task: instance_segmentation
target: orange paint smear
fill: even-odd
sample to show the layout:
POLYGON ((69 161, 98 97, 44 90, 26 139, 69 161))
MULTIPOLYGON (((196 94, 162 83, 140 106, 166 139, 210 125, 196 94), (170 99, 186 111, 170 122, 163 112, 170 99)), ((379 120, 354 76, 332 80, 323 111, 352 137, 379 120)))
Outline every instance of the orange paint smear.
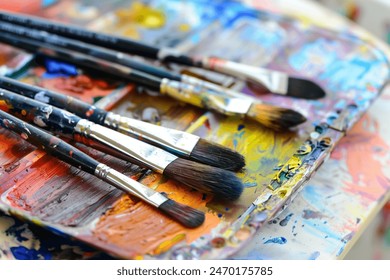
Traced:
POLYGON ((378 132, 378 122, 370 117, 369 115, 365 115, 354 127, 348 134, 348 137, 345 137, 341 140, 339 145, 331 157, 339 160, 345 157, 348 170, 352 178, 352 182, 347 182, 347 186, 346 191, 353 193, 361 193, 364 200, 368 203, 372 200, 376 200, 384 194, 386 186, 390 185, 382 170, 383 165, 378 158, 384 158, 390 148, 382 138, 378 132))
MULTIPOLYGON (((102 244, 95 244, 108 250, 113 251, 129 258, 134 258, 137 256, 147 254, 160 254, 168 250, 177 243, 183 240, 189 243, 195 240, 201 236, 210 232, 220 221, 218 217, 211 213, 206 213, 206 219, 203 225, 195 229, 187 229, 163 214, 157 209, 148 205, 142 201, 136 201, 126 196, 117 202, 114 208, 107 212, 99 221, 94 230, 94 235, 93 239, 97 238, 102 244)), ((201 210, 206 210, 205 204, 211 199, 206 200, 202 200, 202 194, 184 187, 180 187, 171 181, 158 186, 157 191, 162 192, 166 192, 170 198, 177 201, 201 210)))
POLYGON ((24 141, 17 135, 8 131, 8 130, 0 128, 0 166, 3 167, 12 163, 18 160, 24 156, 32 152, 36 148, 24 141))

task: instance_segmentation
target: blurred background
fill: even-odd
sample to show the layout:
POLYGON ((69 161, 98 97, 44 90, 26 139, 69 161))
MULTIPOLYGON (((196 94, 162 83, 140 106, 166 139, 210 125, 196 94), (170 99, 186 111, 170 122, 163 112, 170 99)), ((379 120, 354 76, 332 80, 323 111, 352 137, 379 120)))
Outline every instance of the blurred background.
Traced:
MULTIPOLYGON (((344 16, 363 27, 385 42, 390 44, 390 0, 312 0, 344 16)), ((390 203, 388 202, 381 212, 368 227, 365 232, 356 244, 347 255, 345 259, 390 259, 390 203)))

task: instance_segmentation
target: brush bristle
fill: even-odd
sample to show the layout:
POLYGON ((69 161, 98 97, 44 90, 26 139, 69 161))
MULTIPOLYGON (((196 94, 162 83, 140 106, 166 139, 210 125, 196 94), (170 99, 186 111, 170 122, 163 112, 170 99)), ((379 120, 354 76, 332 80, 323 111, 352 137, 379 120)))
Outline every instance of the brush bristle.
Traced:
POLYGON ((318 99, 323 97, 327 94, 325 92, 320 86, 313 82, 309 80, 297 78, 290 77, 288 81, 288 90, 287 95, 290 96, 299 98, 310 99, 318 99))
POLYGON ((234 200, 239 198, 243 190, 243 185, 241 181, 233 172, 187 160, 179 158, 168 165, 165 169, 163 174, 180 182, 201 192, 215 195, 216 198, 226 200, 234 200))
POLYGON ((245 166, 245 159, 242 155, 237 152, 233 150, 218 144, 209 142, 208 140, 200 139, 194 148, 190 155, 189 159, 194 161, 228 170, 234 171, 238 171, 245 166))
POLYGON ((274 130, 281 131, 300 124, 306 121, 306 118, 300 113, 290 109, 278 107, 270 105, 253 103, 247 115, 249 117, 265 126, 274 130))
POLYGON ((203 212, 182 204, 170 199, 169 199, 163 203, 158 207, 161 211, 169 216, 174 220, 189 228, 194 228, 198 227, 203 224, 205 219, 205 215, 203 212))

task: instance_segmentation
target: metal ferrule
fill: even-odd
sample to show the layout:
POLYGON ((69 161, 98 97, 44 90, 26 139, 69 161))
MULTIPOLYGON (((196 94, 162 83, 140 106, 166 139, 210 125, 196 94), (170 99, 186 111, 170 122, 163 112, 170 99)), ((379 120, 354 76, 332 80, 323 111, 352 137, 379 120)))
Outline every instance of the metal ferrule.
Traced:
POLYGON ((229 97, 241 98, 250 100, 254 102, 261 103, 261 101, 254 98, 246 94, 227 88, 221 86, 198 78, 186 75, 181 75, 181 81, 185 83, 192 84, 192 85, 201 87, 207 90, 212 90, 215 94, 226 95, 231 96, 229 97))
POLYGON ((177 159, 176 156, 156 147, 133 138, 113 130, 94 123, 84 119, 82 119, 77 124, 75 128, 76 133, 80 134, 85 137, 93 139, 127 156, 132 159, 130 161, 148 168, 162 174, 166 167, 173 161, 177 159))
POLYGON ((128 135, 132 137, 141 139, 149 143, 181 155, 185 155, 189 156, 198 142, 200 138, 195 135, 177 130, 168 128, 133 119, 125 117, 109 112, 106 117, 104 122, 106 126, 110 127, 120 132, 128 135))
POLYGON ((160 193, 153 190, 136 181, 117 171, 111 168, 104 164, 100 163, 95 170, 95 175, 106 182, 118 188, 125 192, 133 195, 158 208, 160 205, 169 199, 160 193))
POLYGON ((234 116, 238 116, 242 117, 246 115, 250 109, 252 102, 249 100, 238 98, 234 98, 224 95, 217 94, 210 90, 205 89, 201 87, 181 82, 171 80, 164 78, 161 83, 160 91, 162 94, 166 94, 176 99, 196 106, 202 108, 213 110, 225 115, 234 116))
POLYGON ((183 54, 180 50, 173 48, 161 48, 158 52, 157 54, 157 58, 162 61, 163 60, 170 56, 179 57, 183 55, 183 54))
POLYGON ((202 61, 202 65, 207 68, 222 73, 253 82, 265 87, 272 92, 280 94, 286 95, 288 90, 288 75, 282 72, 270 70, 258 67, 215 58, 203 58, 202 61))

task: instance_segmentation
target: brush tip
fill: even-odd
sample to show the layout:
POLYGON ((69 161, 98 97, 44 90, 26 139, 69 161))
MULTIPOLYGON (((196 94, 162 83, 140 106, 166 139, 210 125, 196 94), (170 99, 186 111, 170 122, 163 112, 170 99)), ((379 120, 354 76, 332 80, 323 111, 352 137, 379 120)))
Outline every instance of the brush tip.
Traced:
POLYGON ((223 200, 234 200, 238 199, 243 191, 243 185, 240 179, 233 172, 219 168, 206 165, 184 159, 178 158, 166 167, 163 174, 199 191, 205 193, 215 195, 215 198, 223 200))
POLYGON ((189 159, 203 164, 209 165, 227 170, 234 171, 238 171, 242 169, 245 165, 245 160, 244 156, 237 152, 233 150, 218 144, 209 142, 208 140, 200 139, 194 148, 190 155, 189 159))
POLYGON ((265 126, 274 130, 281 131, 301 124, 307 120, 305 116, 298 112, 290 109, 286 108, 279 107, 266 104, 261 104, 253 103, 247 115, 249 117, 265 126))
POLYGON ((288 90, 287 95, 290 96, 299 98, 310 99, 317 99, 325 97, 326 94, 324 90, 317 84, 310 80, 292 77, 290 77, 288 83, 288 90))
POLYGON ((169 199, 161 204, 158 208, 164 213, 169 216, 173 219, 186 227, 191 228, 195 228, 201 226, 204 222, 205 218, 205 214, 202 212, 186 205, 181 204, 173 200, 169 199))

